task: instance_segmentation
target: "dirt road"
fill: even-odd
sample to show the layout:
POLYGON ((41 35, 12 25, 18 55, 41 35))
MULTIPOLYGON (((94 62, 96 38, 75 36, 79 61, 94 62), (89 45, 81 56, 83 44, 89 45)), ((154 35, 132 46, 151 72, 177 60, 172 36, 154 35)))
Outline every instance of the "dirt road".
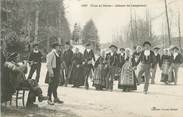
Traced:
MULTIPOLYGON (((181 68, 178 75, 178 85, 165 85, 159 82, 160 78, 160 71, 158 70, 156 81, 156 85, 150 85, 149 94, 146 95, 142 93, 143 89, 143 84, 139 86, 137 91, 125 93, 117 89, 117 83, 115 80, 114 87, 114 92, 104 91, 95 91, 93 87, 88 90, 83 89, 85 88, 71 88, 71 86, 67 87, 58 87, 58 94, 61 99, 64 100, 64 104, 57 104, 53 106, 48 105, 46 101, 41 103, 36 103, 39 104, 39 109, 28 110, 24 108, 20 108, 16 109, 14 103, 13 106, 8 106, 2 113, 2 117, 183 117, 183 69, 181 68)), ((40 85, 43 90, 44 95, 48 94, 47 93, 47 84, 44 84, 44 80, 46 72, 45 71, 45 66, 44 64, 41 73, 41 78, 40 85)), ((21 101, 20 104, 21 106, 21 101)))

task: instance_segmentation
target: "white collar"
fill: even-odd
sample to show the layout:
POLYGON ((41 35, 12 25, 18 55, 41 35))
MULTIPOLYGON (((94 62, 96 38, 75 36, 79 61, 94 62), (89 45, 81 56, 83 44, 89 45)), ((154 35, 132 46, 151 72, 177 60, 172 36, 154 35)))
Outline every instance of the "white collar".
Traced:
POLYGON ((87 49, 86 49, 88 53, 89 51, 90 53, 91 49, 87 49))
POLYGON ((124 53, 121 53, 122 56, 124 56, 124 53))
POLYGON ((175 59, 178 55, 177 51, 176 53, 173 54, 174 58, 175 59))
POLYGON ((39 53, 39 50, 35 50, 34 48, 33 52, 35 53, 39 53))
POLYGON ((150 50, 145 50, 144 53, 145 56, 149 56, 150 54, 150 50))
POLYGON ((57 49, 52 49, 52 52, 56 54, 56 56, 60 56, 59 55, 56 50, 57 49))
POLYGON ((159 54, 155 52, 154 51, 154 55, 157 56, 159 54))

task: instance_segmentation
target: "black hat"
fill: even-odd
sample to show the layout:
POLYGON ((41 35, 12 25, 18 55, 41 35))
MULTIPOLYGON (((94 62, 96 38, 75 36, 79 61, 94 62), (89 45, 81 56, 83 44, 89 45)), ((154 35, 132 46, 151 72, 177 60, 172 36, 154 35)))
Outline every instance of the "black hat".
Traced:
POLYGON ((144 47, 146 44, 150 46, 151 46, 151 43, 149 41, 145 41, 143 44, 144 47))
POLYGON ((179 50, 179 48, 175 46, 175 47, 172 48, 172 50, 176 50, 174 49, 179 50))
POLYGON ((155 47, 154 50, 156 49, 159 50, 160 48, 159 47, 155 47))
POLYGON ((8 57, 8 61, 14 60, 18 55, 16 52, 11 53, 8 57))
POLYGON ((117 49, 118 47, 114 45, 112 45, 110 46, 108 47, 111 48, 113 47, 117 49))
POLYGON ((125 49, 124 48, 120 48, 120 51, 125 51, 125 49))
POLYGON ((33 47, 38 46, 38 43, 34 43, 36 44, 33 44, 33 47))
POLYGON ((60 44, 56 42, 52 44, 52 48, 55 48, 56 46, 60 46, 60 44))

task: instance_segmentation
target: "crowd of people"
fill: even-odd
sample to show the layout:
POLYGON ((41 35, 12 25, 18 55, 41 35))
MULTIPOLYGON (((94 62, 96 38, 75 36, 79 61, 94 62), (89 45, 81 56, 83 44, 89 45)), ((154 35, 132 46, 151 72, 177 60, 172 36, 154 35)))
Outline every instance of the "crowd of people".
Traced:
POLYGON ((71 83, 73 88, 78 88, 82 86, 89 90, 89 78, 92 79, 93 85, 91 85, 97 89, 95 90, 106 90, 113 91, 113 84, 114 80, 118 80, 118 88, 123 90, 124 92, 128 92, 132 90, 137 90, 137 86, 144 82, 144 93, 147 94, 148 92, 149 84, 155 84, 156 72, 157 68, 159 67, 161 71, 161 82, 164 82, 166 84, 174 83, 175 86, 177 83, 178 76, 177 76, 180 66, 183 62, 183 58, 181 53, 178 47, 167 48, 163 49, 158 47, 152 47, 150 42, 145 41, 142 46, 138 46, 133 50, 129 48, 119 48, 114 45, 109 46, 109 51, 100 50, 100 56, 96 57, 92 48, 92 45, 89 43, 85 45, 84 53, 80 52, 79 48, 75 48, 73 52, 72 46, 68 41, 63 45, 56 43, 51 44, 52 50, 46 55, 47 72, 45 80, 45 83, 48 83, 48 89, 47 96, 42 96, 42 91, 38 84, 39 84, 40 73, 41 69, 41 64, 43 55, 39 49, 39 44, 33 44, 33 50, 30 54, 28 61, 30 66, 30 70, 27 79, 25 75, 27 71, 25 62, 19 65, 17 61, 18 53, 12 53, 6 60, 1 52, 1 70, 3 71, 4 75, 6 78, 2 78, 1 82, 3 82, 2 89, 2 94, 1 99, 10 100, 12 95, 17 87, 26 86, 30 88, 28 99, 27 106, 35 106, 35 97, 38 96, 39 101, 48 100, 48 105, 54 105, 54 103, 62 103, 64 102, 58 98, 57 91, 58 86, 64 85, 66 87, 71 83), (36 77, 34 81, 32 77, 36 70, 36 77), (8 72, 9 76, 5 76, 8 72), (54 99, 52 101, 52 94, 54 99), (14 84, 16 79, 16 85, 14 84), (64 46, 64 50, 62 49, 64 46))

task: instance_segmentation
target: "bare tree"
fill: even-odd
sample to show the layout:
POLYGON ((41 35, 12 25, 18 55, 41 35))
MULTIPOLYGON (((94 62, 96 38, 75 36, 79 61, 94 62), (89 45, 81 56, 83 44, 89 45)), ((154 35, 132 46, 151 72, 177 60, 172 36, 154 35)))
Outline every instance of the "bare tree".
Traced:
POLYGON ((35 40, 34 40, 37 44, 38 42, 38 32, 39 28, 38 30, 39 26, 39 23, 38 25, 39 19, 39 12, 40 0, 36 0, 36 8, 35 17, 36 15, 35 20, 35 40))
POLYGON ((171 40, 170 27, 169 22, 168 11, 167 4, 167 0, 164 0, 165 6, 166 16, 167 26, 168 32, 169 46, 171 45, 171 40))
POLYGON ((180 12, 179 10, 178 17, 178 26, 179 38, 179 45, 181 49, 181 33, 180 20, 180 12))

